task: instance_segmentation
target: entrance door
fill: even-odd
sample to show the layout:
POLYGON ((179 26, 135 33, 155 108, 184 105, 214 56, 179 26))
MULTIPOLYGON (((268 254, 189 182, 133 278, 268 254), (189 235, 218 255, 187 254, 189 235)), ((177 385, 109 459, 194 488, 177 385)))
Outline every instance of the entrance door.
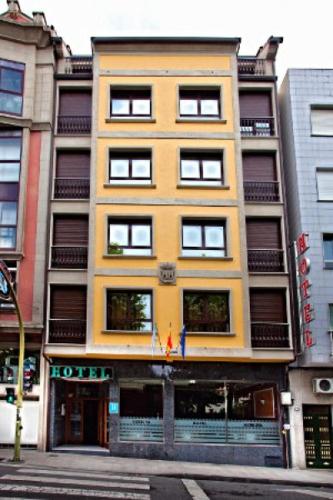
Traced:
POLYGON ((66 442, 70 444, 81 444, 83 440, 83 409, 82 400, 78 399, 68 400, 67 406, 68 410, 66 414, 66 442))
POLYGON ((96 399, 83 399, 83 440, 84 444, 94 445, 98 445, 98 437, 99 405, 99 401, 96 399))
POLYGON ((303 405, 304 433, 306 460, 307 466, 313 468, 333 468, 332 429, 330 406, 326 405, 303 405))

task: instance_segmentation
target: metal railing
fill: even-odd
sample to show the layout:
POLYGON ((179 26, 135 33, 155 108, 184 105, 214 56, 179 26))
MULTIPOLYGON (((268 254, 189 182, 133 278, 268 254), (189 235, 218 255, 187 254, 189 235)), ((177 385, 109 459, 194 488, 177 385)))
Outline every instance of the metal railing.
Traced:
POLYGON ((240 118, 240 130, 242 136, 250 136, 265 137, 274 136, 275 132, 274 127, 274 117, 260 117, 256 118, 240 118))
POLYGON ((49 343, 67 343, 84 344, 86 340, 86 320, 76 319, 49 319, 49 343))
POLYGON ((290 348, 289 331, 289 326, 287 323, 253 322, 251 324, 251 332, 252 348, 290 348))
POLYGON ((88 253, 88 247, 75 247, 53 246, 51 250, 51 267, 61 269, 87 269, 88 253))
POLYGON ((256 202, 276 202, 280 201, 279 186, 279 182, 275 181, 244 181, 244 195, 245 201, 256 202))
POLYGON ((58 122, 57 133, 60 134, 76 135, 85 134, 89 134, 91 131, 91 116, 58 116, 58 122))
POLYGON ((61 199, 89 199, 90 193, 90 178, 55 178, 54 185, 54 198, 61 199))
POLYGON ((283 250, 279 249, 248 249, 248 268, 249 272, 284 272, 284 254, 283 250))
POLYGON ((71 57, 67 57, 66 60, 66 65, 65 70, 66 74, 92 74, 93 68, 92 56, 73 56, 71 57))
POLYGON ((238 74, 241 75, 266 76, 265 59, 260 59, 253 57, 243 57, 238 57, 238 74))

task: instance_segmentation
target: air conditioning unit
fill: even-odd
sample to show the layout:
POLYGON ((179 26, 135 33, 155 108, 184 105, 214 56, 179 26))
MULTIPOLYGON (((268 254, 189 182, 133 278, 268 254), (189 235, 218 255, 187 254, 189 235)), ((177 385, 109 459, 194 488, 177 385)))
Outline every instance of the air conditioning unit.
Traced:
POLYGON ((333 378, 317 378, 313 379, 313 392, 319 394, 333 394, 333 378))

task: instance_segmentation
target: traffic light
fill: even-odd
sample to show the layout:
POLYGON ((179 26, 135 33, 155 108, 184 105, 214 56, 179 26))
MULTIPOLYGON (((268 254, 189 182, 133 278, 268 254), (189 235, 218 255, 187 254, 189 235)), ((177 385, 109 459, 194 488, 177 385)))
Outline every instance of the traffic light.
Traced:
POLYGON ((24 392, 29 392, 32 390, 33 386, 33 378, 34 372, 30 368, 28 369, 24 369, 23 388, 24 392))
POLYGON ((15 390, 14 388, 10 388, 6 387, 6 402, 10 404, 15 404, 16 397, 15 394, 15 390))

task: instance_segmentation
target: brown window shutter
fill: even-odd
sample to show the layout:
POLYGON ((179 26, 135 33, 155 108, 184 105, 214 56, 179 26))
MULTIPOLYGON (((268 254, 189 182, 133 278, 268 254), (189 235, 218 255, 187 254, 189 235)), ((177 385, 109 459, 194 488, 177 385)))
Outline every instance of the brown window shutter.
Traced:
POLYGON ((90 151, 58 151, 57 155, 56 174, 56 178, 90 178, 90 151))
POLYGON ((261 218, 255 218, 253 219, 247 218, 246 222, 247 238, 247 245, 249 249, 281 249, 281 234, 280 221, 279 219, 261 218))
POLYGON ((240 101, 240 114, 241 118, 270 117, 272 116, 271 96, 270 92, 241 92, 239 97, 240 101))
POLYGON ((287 323, 286 308, 285 290, 281 289, 271 290, 273 289, 252 289, 250 292, 250 304, 251 322, 270 322, 287 323))
POLYGON ((91 92, 89 91, 77 90, 79 91, 65 90, 60 91, 59 114, 61 116, 91 116, 91 92))
POLYGON ((276 181, 276 171, 275 158, 274 154, 261 154, 243 153, 243 175, 244 181, 252 181, 263 182, 276 181))
POLYGON ((50 306, 50 319, 73 319, 86 320, 86 287, 82 286, 75 286, 55 285, 51 287, 50 306))
POLYGON ((89 224, 87 216, 73 215, 54 215, 53 232, 53 245, 84 246, 88 246, 88 226, 89 224))

